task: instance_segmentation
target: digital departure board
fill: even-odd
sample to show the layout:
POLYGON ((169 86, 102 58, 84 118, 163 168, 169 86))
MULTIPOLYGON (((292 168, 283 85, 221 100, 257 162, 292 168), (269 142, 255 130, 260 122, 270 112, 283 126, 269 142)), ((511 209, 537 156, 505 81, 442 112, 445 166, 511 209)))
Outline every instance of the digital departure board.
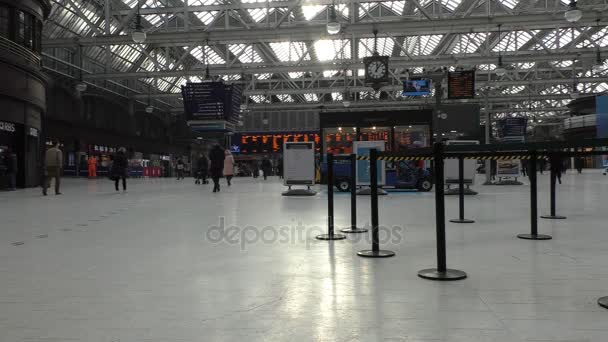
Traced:
POLYGON ((308 132, 280 132, 274 133, 270 132, 266 133, 257 133, 237 133, 233 135, 231 150, 245 154, 268 153, 282 153, 283 142, 315 142, 316 149, 318 150, 320 146, 320 139, 318 133, 308 132))
POLYGON ((187 83, 182 89, 182 94, 185 112, 188 120, 219 120, 234 121, 238 114, 239 106, 242 97, 240 86, 236 85, 225 85, 222 80, 217 82, 187 83))
POLYGON ((467 71, 457 71, 448 73, 448 99, 471 99, 475 97, 475 70, 469 70, 467 71))

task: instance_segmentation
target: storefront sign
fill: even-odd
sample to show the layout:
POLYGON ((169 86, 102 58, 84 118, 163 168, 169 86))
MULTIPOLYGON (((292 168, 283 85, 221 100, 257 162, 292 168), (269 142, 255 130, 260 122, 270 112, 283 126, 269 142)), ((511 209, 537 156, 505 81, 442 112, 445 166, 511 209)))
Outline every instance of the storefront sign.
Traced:
POLYGON ((12 133, 14 133, 16 130, 15 124, 13 123, 6 122, 0 121, 0 131, 4 131, 12 133))

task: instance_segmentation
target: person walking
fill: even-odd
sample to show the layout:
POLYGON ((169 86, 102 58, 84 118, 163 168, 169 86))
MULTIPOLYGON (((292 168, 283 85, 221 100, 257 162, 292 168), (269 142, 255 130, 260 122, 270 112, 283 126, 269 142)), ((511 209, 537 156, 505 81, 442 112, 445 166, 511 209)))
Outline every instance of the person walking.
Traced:
POLYGON ((210 167, 210 171, 211 175, 214 185, 213 192, 220 192, 220 187, 219 180, 222 176, 224 165, 225 154, 223 150, 219 144, 215 144, 209 153, 210 167))
POLYGON ((528 164, 529 166, 528 160, 522 159, 521 162, 521 170, 522 174, 524 177, 527 176, 528 172, 528 164))
POLYGON ((9 148, 5 151, 6 171, 8 182, 8 191, 16 191, 16 176, 18 172, 18 168, 17 155, 9 148))
POLYGON ((563 162, 562 158, 556 155, 552 155, 549 157, 550 167, 550 172, 555 174, 560 185, 561 183, 562 185, 561 175, 562 177, 563 166, 563 162))
POLYGON ((225 157, 224 162, 223 173, 226 178, 228 187, 229 186, 231 186, 231 181, 234 175, 234 167, 235 163, 234 158, 230 151, 227 148, 225 151, 225 157))
POLYGON ((115 190, 119 192, 119 181, 122 180, 122 185, 123 191, 127 190, 126 180, 128 168, 128 162, 126 154, 126 149, 122 146, 118 151, 113 158, 113 163, 111 169, 111 176, 115 183, 115 190))
POLYGON ((258 178, 259 176, 259 168, 258 161, 256 160, 254 160, 252 166, 252 177, 254 178, 258 178))
POLYGON ((89 178, 96 178, 97 176, 97 163, 98 161, 96 157, 92 155, 89 159, 88 162, 88 166, 89 178))
POLYGON ((209 162, 207 158, 201 152, 197 161, 197 178, 195 182, 195 184, 204 184, 208 184, 207 177, 209 166, 209 162))
POLYGON ((50 186, 51 179, 54 179, 55 183, 55 195, 61 195, 60 188, 62 168, 63 166, 63 155, 61 150, 59 149, 60 143, 56 142, 54 146, 48 149, 45 154, 45 177, 43 185, 43 195, 46 196, 47 194, 47 190, 50 186))
POLYGON ((284 158, 280 157, 277 164, 277 169, 278 175, 280 179, 283 179, 283 159, 284 158))
POLYGON ((580 173, 581 175, 584 164, 584 159, 581 157, 575 157, 575 167, 579 175, 580 173))
POLYGON ((184 179, 184 174, 185 164, 181 158, 180 157, 177 161, 176 165, 177 179, 177 180, 184 179))
POLYGON ((262 169, 264 180, 267 180, 267 178, 270 174, 272 169, 272 165, 270 161, 266 155, 262 161, 262 169))

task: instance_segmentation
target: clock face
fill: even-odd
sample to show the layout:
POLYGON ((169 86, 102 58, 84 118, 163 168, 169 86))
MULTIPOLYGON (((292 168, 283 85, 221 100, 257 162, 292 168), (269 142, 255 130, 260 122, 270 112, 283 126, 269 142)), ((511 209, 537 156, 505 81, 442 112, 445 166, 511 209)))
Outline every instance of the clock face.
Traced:
POLYGON ((386 64, 381 61, 376 60, 369 63, 366 70, 367 76, 371 79, 380 79, 384 78, 387 70, 386 69, 386 64))

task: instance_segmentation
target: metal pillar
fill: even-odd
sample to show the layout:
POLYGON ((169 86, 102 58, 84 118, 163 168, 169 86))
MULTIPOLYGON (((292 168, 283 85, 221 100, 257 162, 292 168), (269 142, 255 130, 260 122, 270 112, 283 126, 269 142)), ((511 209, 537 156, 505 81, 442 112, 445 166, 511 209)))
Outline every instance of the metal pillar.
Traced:
POLYGON ((467 275, 465 272, 459 270, 447 269, 446 239, 445 228, 445 212, 444 183, 444 174, 443 145, 441 142, 436 142, 434 147, 435 183, 436 221, 437 258, 437 268, 425 269, 418 272, 419 277, 432 280, 446 281, 466 279, 467 275))
POLYGON ((537 160, 538 156, 536 151, 532 151, 529 166, 530 192, 531 206, 531 234, 519 234, 517 237, 521 239, 534 240, 548 240, 553 238, 548 235, 538 234, 537 202, 537 160))
POLYGON ((474 220, 466 219, 464 217, 464 197, 465 193, 464 186, 464 157, 460 156, 459 159, 459 166, 458 164, 459 170, 459 219, 453 219, 449 221, 455 223, 474 223, 474 220))
POLYGON ((357 228, 357 214, 356 199, 357 195, 356 184, 356 164, 357 160, 356 158, 356 154, 351 154, 350 157, 351 164, 350 167, 350 174, 351 178, 350 181, 351 203, 351 228, 342 229, 341 232, 346 233, 363 233, 369 231, 364 228, 357 228))
POLYGON ((360 257, 379 258, 392 257, 396 253, 386 250, 380 250, 379 245, 379 231, 378 208, 378 184, 377 177, 378 169, 377 165, 378 157, 378 151, 375 149, 370 149, 370 172, 371 194, 371 210, 372 232, 372 250, 363 250, 357 253, 360 257))
POLYGON ((327 155, 327 171, 328 193, 328 234, 317 235, 316 239, 323 240, 341 240, 346 238, 346 236, 341 234, 334 234, 334 211, 333 194, 334 188, 333 165, 333 154, 329 153, 327 155))

